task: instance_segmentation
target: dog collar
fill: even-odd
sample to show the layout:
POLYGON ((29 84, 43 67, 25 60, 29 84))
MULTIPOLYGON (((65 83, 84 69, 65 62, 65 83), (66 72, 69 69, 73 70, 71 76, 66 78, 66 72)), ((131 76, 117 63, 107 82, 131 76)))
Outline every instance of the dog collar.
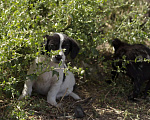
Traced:
MULTIPOLYGON (((67 74, 63 73, 63 83, 65 81, 66 75, 67 74)), ((66 67, 67 66, 64 66, 64 70, 66 67)))

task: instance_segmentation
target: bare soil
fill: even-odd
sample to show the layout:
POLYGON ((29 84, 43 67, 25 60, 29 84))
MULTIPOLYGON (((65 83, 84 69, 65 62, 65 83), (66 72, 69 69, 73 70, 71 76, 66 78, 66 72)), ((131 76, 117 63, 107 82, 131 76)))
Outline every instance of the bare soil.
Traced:
MULTIPOLYGON (((89 65, 90 69, 85 74, 86 77, 83 79, 76 78, 77 85, 74 91, 82 98, 81 100, 77 101, 70 97, 69 96, 56 101, 62 103, 62 107, 61 108, 57 108, 50 105, 46 102, 46 97, 44 96, 39 95, 35 93, 29 98, 27 99, 23 106, 25 111, 28 116, 28 119, 45 120, 80 120, 150 120, 150 98, 149 100, 150 94, 147 99, 143 100, 141 96, 137 100, 137 102, 133 102, 128 100, 128 95, 132 93, 132 84, 130 79, 126 76, 121 74, 117 80, 111 84, 106 83, 107 80, 111 80, 111 64, 107 61, 111 55, 112 54, 106 54, 105 52, 105 59, 101 62, 94 64, 89 65), (82 118, 77 118, 75 112, 78 106, 83 109, 84 115, 82 118), (106 64, 107 62, 107 68, 106 66, 105 68, 106 64)), ((8 115, 8 110, 7 110, 9 105, 12 104, 11 101, 8 101, 4 99, 0 101, 1 108, 0 109, 0 118, 3 119, 8 115)), ((17 103, 21 102, 16 100, 16 104, 17 103)))

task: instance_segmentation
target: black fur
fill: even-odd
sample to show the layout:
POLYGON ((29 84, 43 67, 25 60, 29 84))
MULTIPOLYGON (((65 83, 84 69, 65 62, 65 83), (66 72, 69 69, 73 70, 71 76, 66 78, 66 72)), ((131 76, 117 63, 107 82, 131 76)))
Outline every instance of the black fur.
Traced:
MULTIPOLYGON (((63 33, 64 39, 64 40, 61 47, 63 48, 61 49, 65 49, 65 52, 64 53, 66 57, 69 53, 71 55, 69 56, 73 59, 76 57, 80 49, 78 43, 73 39, 64 34, 63 33)), ((48 39, 44 41, 43 45, 45 46, 45 50, 48 52, 50 52, 52 50, 57 50, 59 49, 60 39, 59 35, 57 34, 53 34, 53 36, 46 35, 42 37, 46 38, 48 39)))
POLYGON ((70 41, 70 57, 73 59, 76 57, 79 52, 80 49, 78 43, 73 39, 68 37, 67 39, 70 41))
POLYGON ((113 58, 114 60, 112 66, 113 66, 112 77, 113 80, 117 78, 118 75, 117 70, 117 66, 120 66, 118 67, 122 69, 120 70, 124 70, 127 76, 128 75, 133 80, 134 86, 133 93, 130 97, 129 95, 129 99, 134 100, 134 98, 137 98, 139 93, 140 93, 140 89, 142 84, 147 80, 149 80, 145 89, 144 96, 144 98, 146 98, 148 89, 150 88, 150 63, 147 61, 150 60, 150 49, 144 45, 140 44, 135 44, 131 45, 121 41, 119 39, 115 39, 112 42, 113 47, 114 45, 115 51, 113 58), (124 60, 125 58, 125 62, 124 60))

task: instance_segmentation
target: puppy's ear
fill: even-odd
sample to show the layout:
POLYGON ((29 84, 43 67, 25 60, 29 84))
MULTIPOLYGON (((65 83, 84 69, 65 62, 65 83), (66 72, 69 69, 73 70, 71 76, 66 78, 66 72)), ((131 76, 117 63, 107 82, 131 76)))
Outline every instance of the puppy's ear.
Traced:
POLYGON ((51 40, 53 36, 45 35, 46 36, 42 36, 48 40, 44 40, 43 44, 46 45, 47 45, 50 40, 51 40))
POLYGON ((79 52, 80 49, 78 44, 74 39, 70 38, 68 38, 71 44, 70 53, 70 57, 73 59, 76 57, 79 52))
POLYGON ((129 45, 129 44, 121 41, 120 39, 116 38, 112 41, 112 44, 116 51, 117 50, 119 49, 117 48, 123 47, 121 46, 129 45))
POLYGON ((47 46, 46 45, 50 42, 49 41, 53 39, 53 36, 46 35, 42 37, 46 38, 46 40, 44 40, 43 45, 47 46))
MULTIPOLYGON (((44 42, 42 42, 41 47, 44 47, 45 50, 48 51, 48 45, 49 41, 53 38, 50 38, 53 36, 46 35, 42 37, 47 39, 44 40, 44 42)), ((44 54, 43 50, 42 53, 43 54, 44 54)))

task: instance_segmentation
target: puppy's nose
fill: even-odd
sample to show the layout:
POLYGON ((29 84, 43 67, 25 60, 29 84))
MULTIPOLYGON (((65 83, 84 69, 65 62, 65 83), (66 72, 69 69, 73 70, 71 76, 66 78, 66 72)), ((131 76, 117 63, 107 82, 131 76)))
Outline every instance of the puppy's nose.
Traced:
POLYGON ((61 55, 57 55, 55 56, 56 60, 60 61, 62 58, 62 56, 61 55))

